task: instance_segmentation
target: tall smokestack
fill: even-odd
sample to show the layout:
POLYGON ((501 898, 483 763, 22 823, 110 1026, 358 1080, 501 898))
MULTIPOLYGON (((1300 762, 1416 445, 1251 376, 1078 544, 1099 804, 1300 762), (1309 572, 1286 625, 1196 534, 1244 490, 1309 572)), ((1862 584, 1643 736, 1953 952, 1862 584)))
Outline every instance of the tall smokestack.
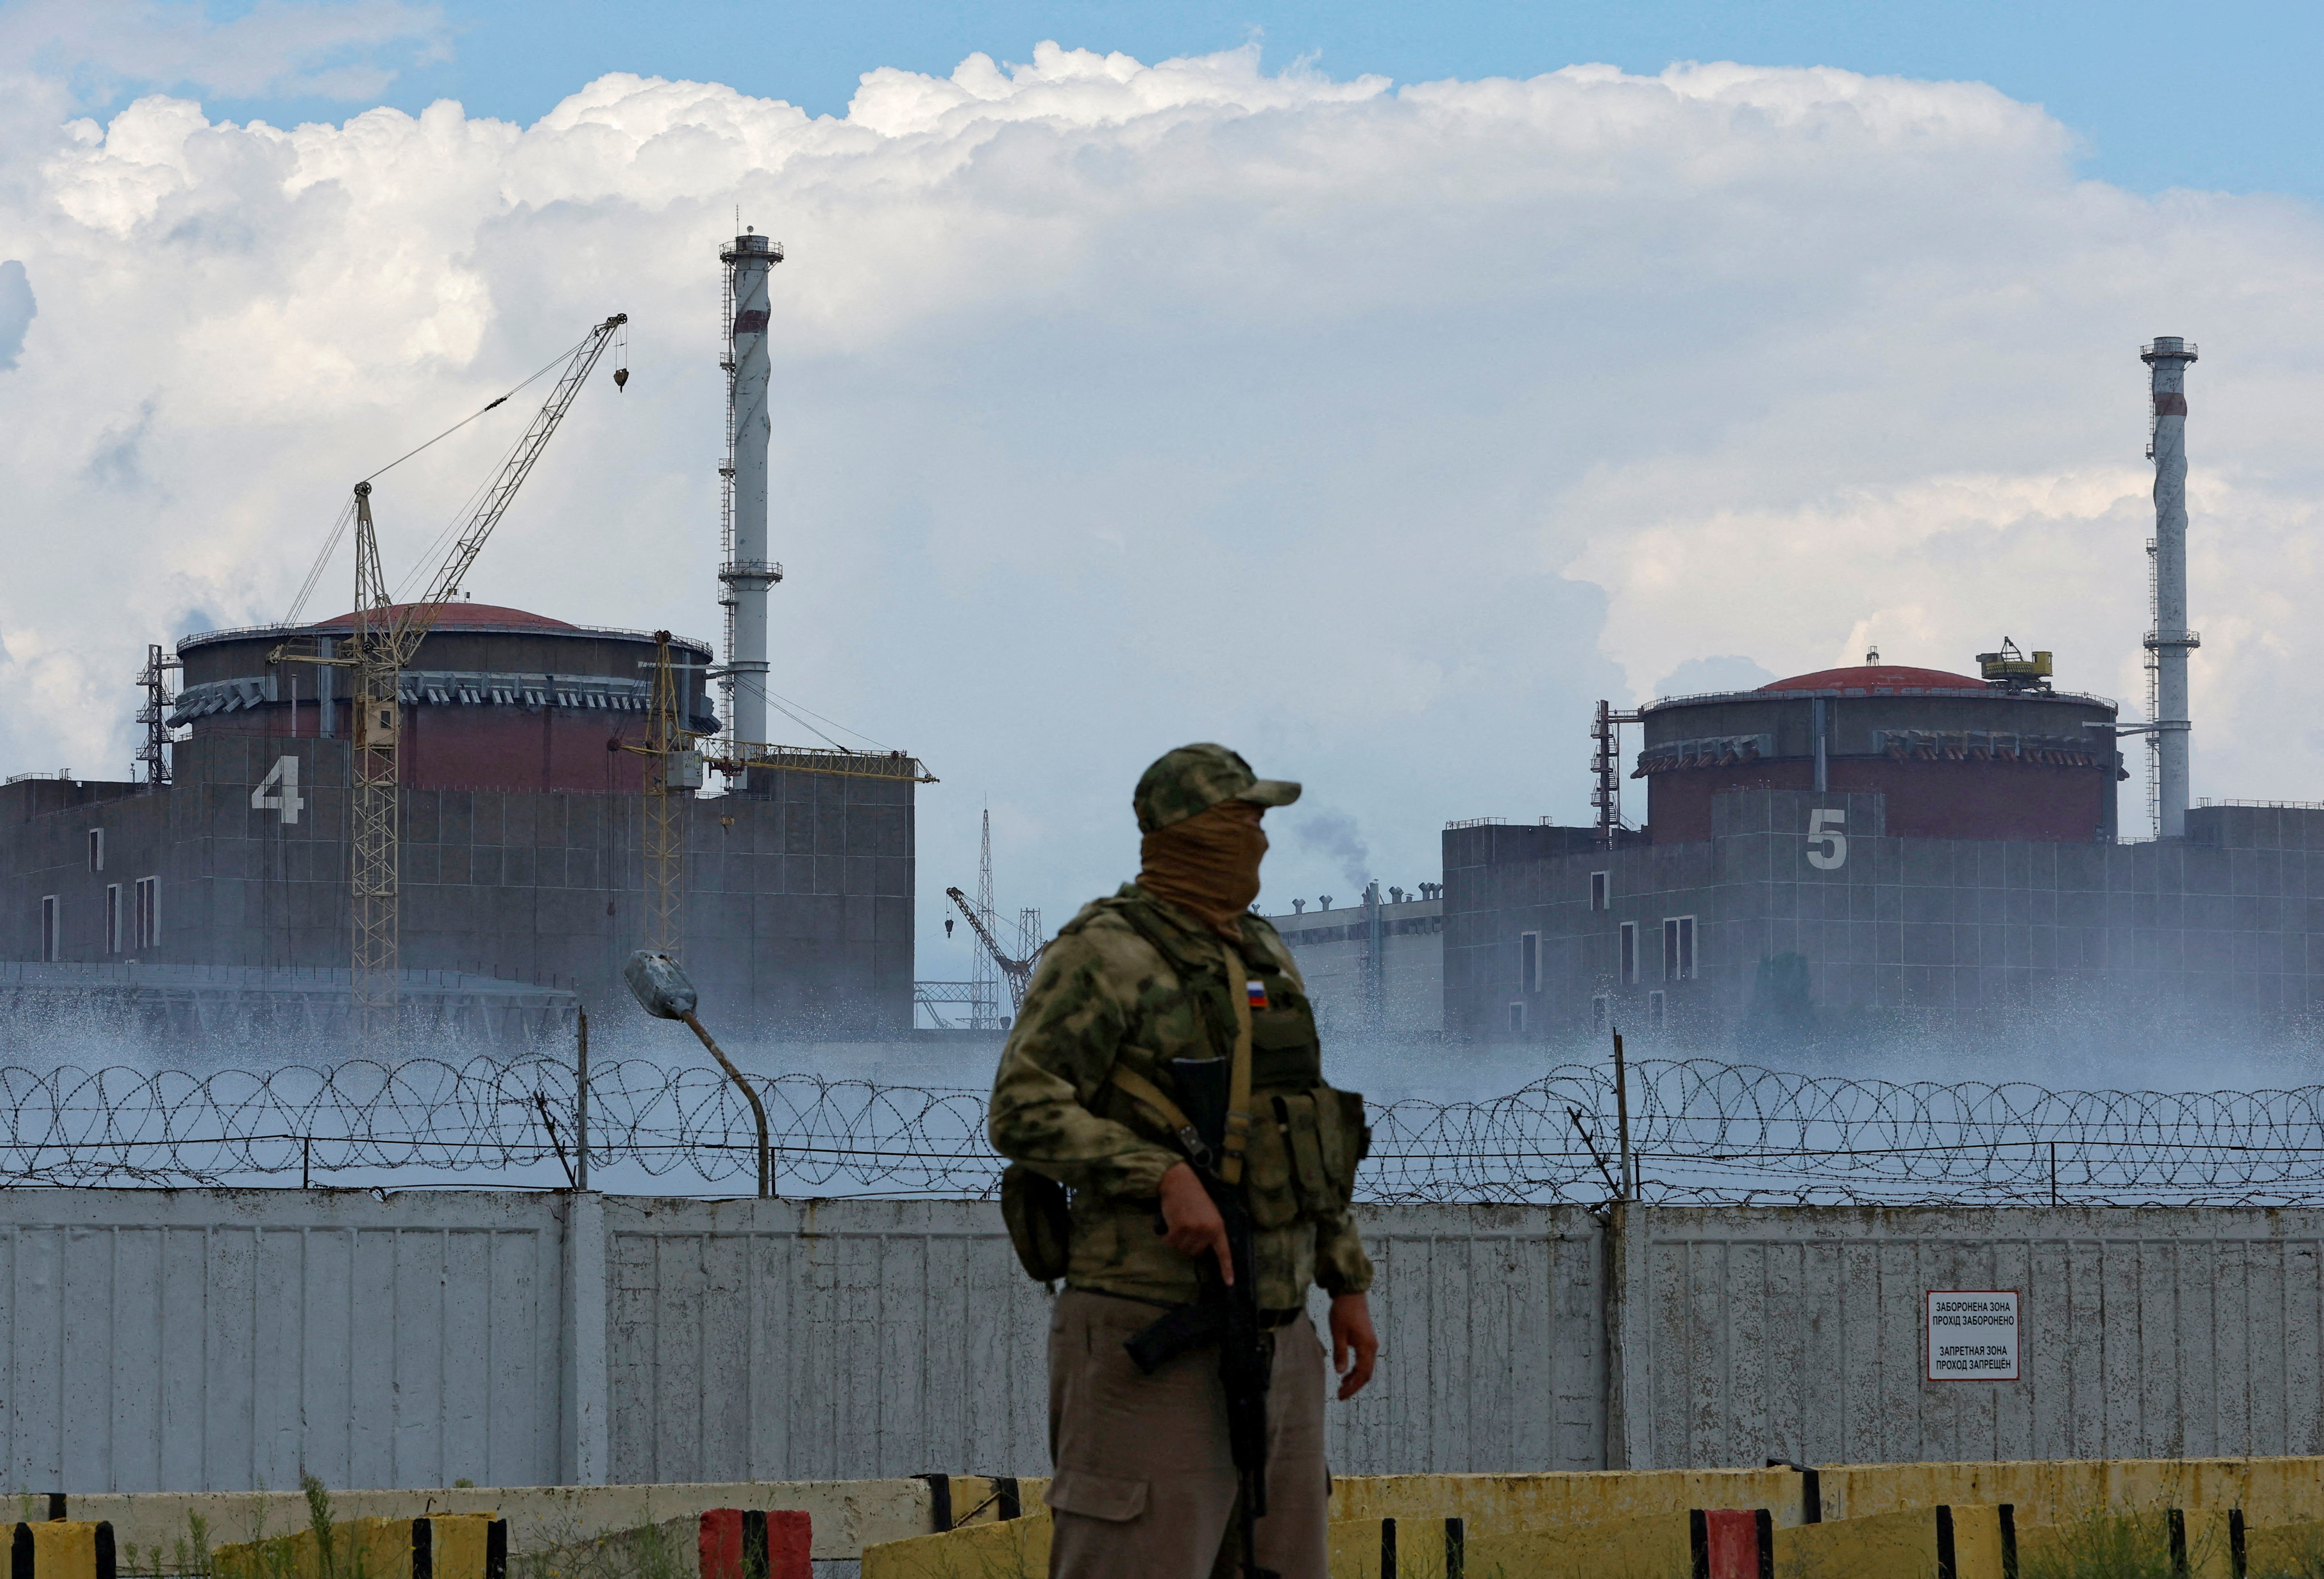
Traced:
POLYGON ((782 247, 752 232, 736 237, 733 250, 724 253, 731 339, 725 364, 729 382, 726 514, 720 597, 726 613, 725 688, 729 727, 734 739, 746 743, 768 742, 766 682, 768 669, 768 591, 782 576, 781 567, 769 559, 769 281, 772 266, 783 260, 782 247))
POLYGON ((2188 653, 2200 641, 2187 627, 2186 574, 2185 425, 2188 408, 2183 386, 2187 366, 2197 359, 2197 346, 2176 337, 2159 337, 2141 351, 2152 372, 2153 433, 2149 454, 2154 464, 2153 625, 2146 638, 2154 679, 2152 711, 2155 773, 2157 836, 2183 837, 2190 797, 2188 653))

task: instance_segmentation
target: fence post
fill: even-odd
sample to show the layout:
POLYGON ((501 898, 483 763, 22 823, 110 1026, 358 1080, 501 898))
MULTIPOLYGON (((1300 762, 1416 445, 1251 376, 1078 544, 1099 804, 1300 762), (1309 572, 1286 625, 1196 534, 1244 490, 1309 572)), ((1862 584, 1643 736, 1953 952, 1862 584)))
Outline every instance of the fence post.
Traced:
POLYGON ((577 1009, 576 1088, 576 1189, 586 1192, 589 1189, 588 1065, 589 1052, 587 1015, 585 1007, 577 1009))
POLYGON ((609 1319, 608 1235, 603 1198, 576 1191, 564 1197, 564 1304, 559 1470, 567 1484, 604 1484, 611 1479, 611 1433, 607 1331, 609 1319))
POLYGON ((1617 1028, 1612 1033, 1616 1102, 1617 1100, 1621 1198, 1627 1200, 1636 1197, 1637 1184, 1632 1158, 1627 1092, 1627 1076, 1622 1037, 1617 1028))

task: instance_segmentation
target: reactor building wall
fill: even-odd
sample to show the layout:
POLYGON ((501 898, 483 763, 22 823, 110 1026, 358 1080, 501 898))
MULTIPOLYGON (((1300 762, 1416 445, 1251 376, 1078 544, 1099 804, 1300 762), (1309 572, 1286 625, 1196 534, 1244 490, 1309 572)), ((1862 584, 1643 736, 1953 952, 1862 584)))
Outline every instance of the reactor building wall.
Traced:
POLYGON ((1444 831, 1446 1030, 1482 1039, 1563 1039, 1614 1025, 1683 1045, 1713 1046, 1754 1025, 1946 1023, 2020 1008, 2174 1005, 2213 1020, 2298 1022, 2324 1002, 2324 809, 2224 805, 2190 808, 2182 837, 2126 844, 2116 837, 2116 708, 2101 699, 1895 666, 1868 665, 1783 680, 1756 691, 1669 699, 1641 708, 1644 742, 1632 773, 1648 785, 1643 829, 1471 824, 1444 831))
MULTIPOLYGON (((345 618, 309 626, 207 633, 179 644, 185 676, 170 719, 190 731, 173 749, 171 781, 152 784, 29 778, 0 787, 0 958, 32 963, 329 970, 348 965, 350 743, 344 682, 327 666, 266 660, 278 645, 313 651, 346 630, 345 618)), ((627 1003, 618 971, 642 932, 642 755, 656 642, 642 633, 583 627, 512 609, 463 603, 447 609, 403 675, 401 964, 409 977, 440 973, 567 990, 592 1011, 627 1003)), ((753 762, 746 791, 685 799, 684 957, 710 1012, 732 1027, 844 1036, 908 1030, 912 1019, 914 799, 921 766, 903 754, 784 751, 753 762)), ((689 728, 716 728, 703 688, 708 644, 678 638, 672 643, 689 728)))

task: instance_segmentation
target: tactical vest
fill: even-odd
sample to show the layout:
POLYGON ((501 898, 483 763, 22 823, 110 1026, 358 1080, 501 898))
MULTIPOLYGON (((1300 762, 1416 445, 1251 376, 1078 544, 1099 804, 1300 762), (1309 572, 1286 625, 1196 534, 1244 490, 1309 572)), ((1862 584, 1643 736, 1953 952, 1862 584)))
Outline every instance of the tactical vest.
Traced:
MULTIPOLYGON (((1254 1226, 1265 1232, 1335 1217, 1349 1208, 1358 1168, 1371 1142, 1360 1094, 1332 1088, 1323 1078, 1320 1042, 1310 1002, 1291 975, 1255 942, 1245 955, 1214 936, 1191 936, 1141 898, 1115 895, 1093 907, 1116 915, 1161 956, 1197 1008, 1209 1046, 1185 1048, 1177 1056, 1233 1057, 1240 1030, 1233 994, 1240 995, 1250 1014, 1250 1110, 1240 1184, 1254 1226)), ((1003 1176, 1003 1209, 1020 1259, 1029 1274, 1046 1280, 1063 1275, 1065 1233, 1063 1190, 1019 1165, 1003 1176)), ((1101 1113, 1176 1151, 1184 1150, 1176 1131, 1177 1112, 1165 1112, 1150 1097, 1176 1105, 1167 1067, 1157 1072, 1155 1087, 1120 1069, 1097 1101, 1101 1113)))

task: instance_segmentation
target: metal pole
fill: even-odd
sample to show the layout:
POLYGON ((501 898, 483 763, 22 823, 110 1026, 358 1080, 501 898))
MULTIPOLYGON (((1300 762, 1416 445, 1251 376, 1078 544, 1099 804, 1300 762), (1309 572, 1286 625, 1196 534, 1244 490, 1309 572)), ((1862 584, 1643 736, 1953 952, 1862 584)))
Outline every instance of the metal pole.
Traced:
POLYGON ((1613 1048, 1620 1176, 1622 1183, 1621 1198, 1627 1200, 1636 1196, 1636 1184, 1631 1150, 1627 1093, 1627 1074, 1622 1037, 1618 1029, 1613 1033, 1613 1048))
POLYGON ((576 1189, 585 1192, 589 1189, 588 1068, 589 1051, 587 1015, 585 1007, 577 1010, 576 1090, 576 1189))
POLYGON ((757 1133, 758 1157, 758 1195, 760 1198, 773 1198, 769 1124, 761 1100, 702 1025, 695 1012, 689 1009, 681 1018, 695 1032, 744 1096, 753 1113, 757 1133))

